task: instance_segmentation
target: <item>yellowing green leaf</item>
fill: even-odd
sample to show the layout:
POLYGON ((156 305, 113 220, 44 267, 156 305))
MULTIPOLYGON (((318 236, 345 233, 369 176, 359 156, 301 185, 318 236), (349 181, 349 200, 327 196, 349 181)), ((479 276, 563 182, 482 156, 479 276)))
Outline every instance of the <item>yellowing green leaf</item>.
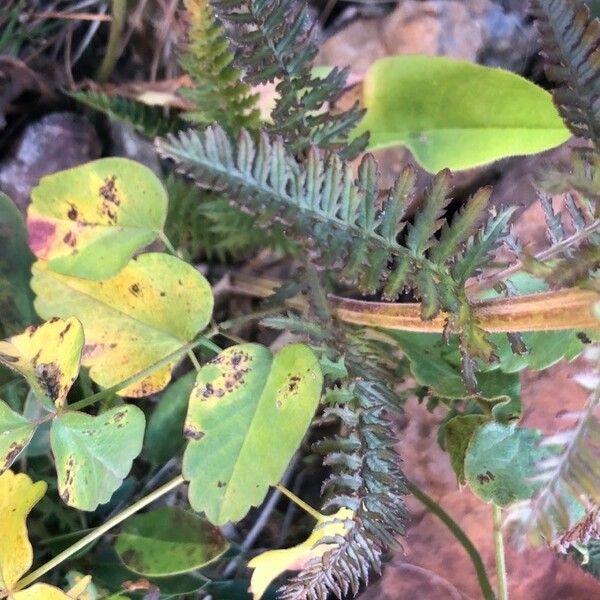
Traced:
POLYGON ((300 570, 311 560, 322 557, 324 553, 335 547, 335 543, 320 543, 324 538, 342 536, 347 532, 347 521, 353 517, 353 511, 343 508, 336 513, 330 516, 323 517, 311 534, 304 542, 291 548, 267 551, 257 556, 248 563, 249 568, 254 569, 251 580, 250 590, 253 595, 254 600, 259 600, 265 592, 272 581, 284 572, 290 570, 300 570))
POLYGON ((47 584, 39 583, 28 588, 14 593, 8 598, 11 600, 80 600, 81 596, 72 596, 57 588, 47 584))
POLYGON ((14 411, 4 402, 0 400, 0 474, 10 467, 14 461, 30 441, 37 427, 27 419, 14 411))
POLYGON ((5 341, 0 341, 0 362, 24 376, 38 398, 45 399, 59 407, 64 405, 67 394, 78 375, 84 338, 81 323, 75 318, 60 319, 51 315, 51 320, 39 326, 29 326, 24 333, 12 337, 5 341))
POLYGON ((367 112, 355 132, 357 136, 367 131, 371 132, 369 147, 373 150, 402 144, 410 149, 421 166, 432 173, 447 168, 458 170, 471 168, 508 156, 534 154, 556 146, 566 141, 570 136, 557 111, 548 92, 523 78, 510 72, 443 57, 411 56, 394 56, 378 60, 369 68, 363 84, 363 99, 367 112))
POLYGON ((106 158, 43 177, 32 193, 32 201, 28 213, 29 245, 38 259, 49 261, 50 269, 64 274, 91 279, 103 279, 118 273, 137 250, 151 243, 162 231, 167 211, 167 196, 162 184, 151 170, 139 163, 123 158, 106 158))
POLYGON ((244 344, 228 348, 200 370, 191 396, 184 432, 189 441, 184 455, 183 475, 189 482, 189 499, 194 510, 204 513, 213 523, 220 524, 241 519, 253 505, 258 505, 264 498, 270 485, 278 483, 310 424, 320 398, 323 377, 316 356, 306 345, 294 344, 284 347, 274 357, 267 348, 257 344, 244 344))
POLYGON ((9 470, 0 475, 0 590, 10 590, 21 577, 32 565, 33 553, 28 537, 26 519, 31 510, 43 496, 46 490, 46 483, 42 481, 34 483, 26 474, 16 474, 9 470))
POLYGON ((134 405, 117 406, 96 417, 78 412, 64 412, 53 419, 50 435, 52 448, 56 464, 59 494, 65 503, 76 508, 91 511, 96 509, 98 505, 108 502, 129 472, 133 461, 141 452, 145 423, 144 413, 134 405))
MULTIPOLYGON (((175 257, 158 253, 148 253, 131 260, 123 270, 113 277, 102 281, 94 281, 58 274, 48 269, 47 263, 39 261, 33 265, 32 287, 37 295, 35 306, 40 315, 76 316, 83 324, 85 336, 82 364, 90 367, 90 376, 101 386, 108 387, 116 384, 154 364, 194 338, 208 323, 212 314, 213 298, 210 286, 206 280, 196 269, 175 257)), ((124 396, 140 397, 160 391, 168 384, 175 361, 119 392, 124 396)))

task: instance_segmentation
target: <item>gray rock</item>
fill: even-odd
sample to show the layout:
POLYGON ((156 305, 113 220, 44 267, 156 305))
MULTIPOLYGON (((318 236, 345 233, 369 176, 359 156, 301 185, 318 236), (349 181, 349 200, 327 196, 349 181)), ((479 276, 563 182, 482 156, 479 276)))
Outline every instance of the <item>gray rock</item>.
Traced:
POLYGON ((100 156, 101 146, 95 130, 86 118, 78 114, 67 112, 56 112, 48 114, 27 126, 14 146, 10 156, 0 163, 0 189, 12 198, 24 213, 28 204, 31 190, 42 176, 87 162, 100 156))

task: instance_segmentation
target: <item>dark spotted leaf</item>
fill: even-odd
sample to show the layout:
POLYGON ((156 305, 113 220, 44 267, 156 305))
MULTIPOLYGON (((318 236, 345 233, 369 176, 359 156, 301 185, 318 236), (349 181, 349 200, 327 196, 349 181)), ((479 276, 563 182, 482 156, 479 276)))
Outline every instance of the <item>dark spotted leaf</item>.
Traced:
MULTIPOLYGON (((146 253, 132 260, 117 275, 102 281, 94 281, 63 275, 49 270, 46 262, 39 261, 33 265, 32 287, 37 295, 35 306, 40 316, 77 316, 85 329, 85 345, 82 357, 82 365, 90 367, 90 377, 103 387, 110 387, 151 366, 192 340, 208 323, 212 314, 213 298, 209 283, 195 268, 175 257, 159 253, 146 253)), ((122 396, 139 397, 158 392, 168 384, 175 361, 119 392, 122 396)))
POLYGON ((177 507, 165 506, 154 511, 135 516, 127 520, 122 533, 118 537, 115 548, 123 563, 132 571, 148 577, 159 577, 175 575, 189 572, 204 566, 219 557, 228 549, 229 545, 219 529, 205 519, 177 507))
POLYGON ((97 416, 93 416, 78 412, 66 412, 57 416, 53 421, 50 434, 52 450, 54 454, 57 472, 59 493, 66 504, 81 510, 93 511, 98 505, 108 502, 129 472, 133 461, 141 452, 145 423, 144 413, 134 405, 116 407, 97 416))
POLYGON ((492 502, 499 506, 506 506, 516 501, 530 498, 540 485, 530 480, 536 475, 536 464, 551 455, 551 451, 547 448, 539 445, 542 435, 538 430, 491 422, 480 427, 472 437, 468 446, 464 463, 465 479, 474 493, 487 502, 492 502))
POLYGON ((307 346, 299 344, 287 345, 274 356, 267 348, 257 344, 245 344, 228 348, 200 370, 191 396, 184 432, 189 441, 184 455, 183 475, 190 482, 189 493, 190 503, 197 512, 203 511, 214 524, 240 520, 252 506, 258 505, 264 498, 270 485, 278 483, 310 424, 320 398, 323 378, 317 358, 307 346))
POLYGON ((103 279, 116 274, 124 267, 136 251, 154 241, 161 232, 166 218, 168 200, 164 187, 153 172, 142 164, 123 158, 106 158, 43 177, 32 193, 32 201, 28 213, 29 245, 38 259, 48 261, 50 269, 63 274, 92 279, 103 279))
POLYGON ((35 431, 36 426, 23 416, 15 412, 4 402, 0 400, 0 474, 10 467, 14 461, 30 441, 35 431))
POLYGON ((40 326, 30 326, 22 333, 0 342, 0 363, 23 375, 38 398, 48 407, 52 407, 52 402, 57 407, 61 407, 65 404, 67 395, 79 372, 81 355, 84 341, 82 325, 76 318, 70 317, 65 320, 55 317, 40 326))

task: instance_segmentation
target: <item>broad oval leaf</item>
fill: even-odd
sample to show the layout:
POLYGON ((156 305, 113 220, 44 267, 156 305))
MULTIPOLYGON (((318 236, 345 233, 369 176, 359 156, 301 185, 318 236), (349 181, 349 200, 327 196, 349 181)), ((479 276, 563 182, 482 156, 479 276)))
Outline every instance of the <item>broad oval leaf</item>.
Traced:
POLYGON ((95 417, 81 412, 64 412, 53 419, 50 435, 52 449, 56 464, 59 494, 67 505, 83 510, 91 511, 96 509, 98 505, 108 502, 129 472, 133 461, 141 453, 146 418, 140 409, 132 405, 117 406, 95 417))
POLYGON ((309 537, 303 542, 293 547, 285 549, 270 550, 255 557, 248 563, 248 567, 254 570, 251 580, 250 590, 253 595, 254 600, 259 600, 264 594, 271 582, 284 572, 290 570, 300 570, 313 559, 320 558, 328 551, 335 547, 335 543, 326 543, 325 539, 333 539, 337 536, 342 536, 346 534, 348 521, 353 518, 353 512, 346 508, 342 508, 333 515, 325 516, 319 521, 309 537))
POLYGON ((45 402, 46 406, 51 407, 53 402, 57 407, 65 405, 67 395, 79 372, 84 336, 81 323, 75 318, 71 317, 64 319, 54 317, 39 326, 30 326, 22 333, 0 342, 0 363, 23 375, 38 398, 45 402))
POLYGON ((229 544, 218 528, 206 520, 196 515, 176 507, 166 506, 151 512, 135 516, 127 520, 121 533, 118 537, 115 548, 120 558, 127 567, 135 572, 148 577, 159 577, 175 575, 189 572, 204 566, 219 557, 229 548, 229 544))
POLYGON ((36 429, 36 425, 32 423, 23 416, 14 411, 4 402, 0 400, 0 474, 7 470, 31 440, 36 429))
POLYGON ((38 259, 48 261, 51 269, 60 273, 90 279, 103 279, 116 274, 124 267, 136 251, 154 241, 162 231, 166 218, 168 201, 165 189, 154 173, 144 165, 124 158, 105 158, 43 177, 37 187, 33 189, 27 220, 30 247, 38 259))
POLYGON ((530 481, 536 473, 535 464, 551 456, 551 451, 546 447, 540 446, 542 435, 538 430, 491 422, 480 427, 472 436, 467 449, 464 466, 465 479, 474 493, 484 500, 502 507, 517 501, 530 498, 540 484, 530 481))
POLYGON ((373 150, 402 144, 410 149, 421 166, 432 173, 447 168, 458 170, 472 168, 509 156, 534 154, 556 146, 569 139, 570 133, 563 123, 548 92, 514 73, 444 57, 412 56, 396 56, 379 59, 368 69, 363 85, 363 99, 367 112, 355 132, 356 137, 369 130, 370 134, 369 147, 373 150))
POLYGON ((443 426, 443 434, 444 444, 449 456, 452 467, 457 477, 459 484, 464 485, 465 483, 464 463, 465 457, 470 440, 479 427, 489 421, 489 417, 481 414, 468 414, 466 415, 457 415, 446 422, 443 426))
POLYGON ((188 401, 194 385, 197 373, 195 371, 191 371, 167 387, 149 418, 146 430, 144 446, 144 456, 156 465, 161 465, 183 450, 185 443, 182 433, 186 416, 188 401))
POLYGON ((32 547, 29 541, 26 524, 26 519, 29 513, 44 495, 47 487, 46 483, 42 481, 34 483, 26 474, 16 474, 9 470, 0 475, 0 530, 1 534, 0 553, 0 597, 2 590, 10 590, 21 577, 32 565, 33 555, 32 547))
POLYGON ((33 300, 29 285, 30 270, 33 262, 33 257, 27 245, 27 234, 24 222, 20 212, 9 197, 0 191, 0 276, 8 285, 7 293, 0 298, 0 323, 9 324, 11 320, 20 321, 23 325, 33 322, 35 318, 35 313, 33 309, 33 300))
POLYGON ((300 344, 287 345, 274 356, 266 347, 256 344, 244 344, 228 348, 200 370, 191 396, 184 432, 189 441, 184 455, 183 474, 189 482, 189 501, 197 512, 204 511, 209 519, 216 524, 240 520, 250 508, 263 500, 270 486, 278 483, 310 424, 320 398, 323 378, 317 358, 307 346, 300 344))
MULTIPOLYGON (((115 276, 103 281, 94 281, 62 275, 49 270, 47 264, 41 261, 34 264, 32 286, 37 296, 34 306, 40 315, 77 316, 83 324, 86 337, 81 364, 90 367, 90 376, 101 386, 110 387, 149 367, 193 339, 197 333, 206 327, 212 314, 213 298, 209 283, 196 269, 175 257, 158 253, 148 253, 131 260, 125 268, 115 276)), ((142 397, 159 391, 167 385, 176 361, 118 392, 123 396, 142 397)))

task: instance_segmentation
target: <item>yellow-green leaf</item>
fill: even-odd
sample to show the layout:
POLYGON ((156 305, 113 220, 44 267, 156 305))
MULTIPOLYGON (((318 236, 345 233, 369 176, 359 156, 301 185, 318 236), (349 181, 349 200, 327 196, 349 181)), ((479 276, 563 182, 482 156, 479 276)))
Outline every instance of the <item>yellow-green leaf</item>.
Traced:
POLYGON ((11 590, 14 585, 32 565, 33 553, 28 537, 26 519, 31 510, 43 496, 46 490, 46 483, 42 481, 34 483, 26 474, 16 474, 9 470, 0 475, 0 590, 11 590))
POLYGON ((509 156, 534 154, 558 145, 569 139, 570 133, 563 123, 549 93, 522 77, 510 72, 444 57, 412 56, 395 56, 379 59, 368 69, 363 85, 363 99, 367 112, 354 134, 358 135, 370 130, 369 148, 376 149, 402 144, 410 149, 421 166, 432 173, 447 168, 454 170, 467 169, 509 156))
POLYGON ((76 508, 89 511, 95 510, 99 504, 107 503, 129 472, 133 461, 141 451, 144 436, 145 418, 143 412, 134 405, 117 406, 96 417, 79 412, 64 412, 53 419, 50 435, 52 450, 55 458, 59 493, 65 503, 76 508))
POLYGON ((0 400, 0 474, 10 467, 14 461, 30 441, 35 431, 36 426, 23 416, 14 411, 4 402, 0 400))
POLYGON ((166 217, 168 200, 164 187, 154 173, 142 164, 123 158, 105 158, 43 177, 32 193, 32 202, 28 211, 29 245, 37 258, 47 261, 53 271, 84 278, 99 279, 110 277, 122 269, 136 251, 154 241, 162 230, 166 217))
POLYGON ((189 482, 189 500, 195 511, 205 512, 208 519, 217 524, 240 520, 253 505, 260 504, 271 485, 278 483, 310 424, 320 398, 323 378, 317 358, 308 346, 293 343, 280 350, 275 356, 266 348, 258 344, 243 344, 226 349, 200 370, 191 396, 184 431, 189 441, 184 455, 183 475, 189 482))
MULTIPOLYGON (((108 387, 118 383, 154 364, 194 338, 208 323, 212 314, 213 298, 209 283, 196 269, 175 257, 158 253, 148 253, 131 260, 124 269, 112 278, 101 281, 93 281, 59 274, 50 270, 45 262, 39 261, 33 265, 32 287, 37 296, 34 306, 40 315, 76 316, 83 324, 85 336, 82 364, 90 367, 90 376, 101 386, 108 387)), ((175 362, 156 371, 141 381, 131 385, 120 392, 123 396, 140 397, 160 391, 168 384, 175 362)))
POLYGON ((254 600, 259 600, 265 592, 272 581, 284 572, 290 570, 300 570, 311 560, 321 557, 328 551, 335 547, 335 543, 320 543, 323 539, 338 536, 343 536, 347 531, 347 521, 353 517, 353 512, 345 507, 332 515, 324 517, 320 520, 311 534, 304 542, 291 548, 267 551, 253 558, 248 564, 249 568, 254 569, 251 580, 250 590, 253 595, 254 600))
POLYGON ((75 318, 70 317, 64 320, 48 314, 49 321, 39 326, 30 326, 21 334, 13 336, 4 341, 0 341, 0 362, 24 376, 37 397, 59 406, 64 405, 67 394, 78 375, 84 338, 81 323, 75 318))
POLYGON ((57 588, 48 584, 38 583, 24 590, 16 592, 9 596, 9 600, 80 600, 82 595, 72 596, 57 588))

